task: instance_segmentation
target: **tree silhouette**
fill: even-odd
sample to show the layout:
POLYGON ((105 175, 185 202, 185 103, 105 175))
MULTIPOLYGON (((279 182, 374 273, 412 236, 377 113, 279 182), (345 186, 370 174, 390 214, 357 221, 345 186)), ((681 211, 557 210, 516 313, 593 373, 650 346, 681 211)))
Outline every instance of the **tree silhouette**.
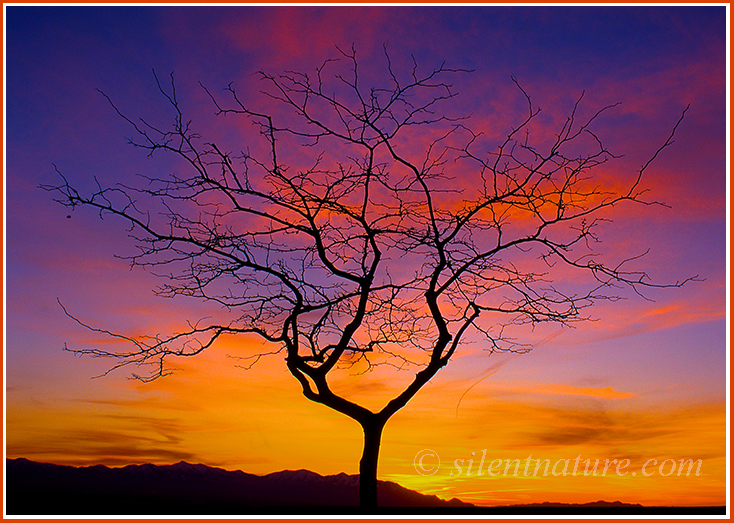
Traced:
POLYGON ((628 266, 638 256, 610 263, 594 252, 598 228, 608 209, 629 202, 651 205, 640 182, 647 167, 671 142, 682 115, 669 136, 621 191, 606 187, 594 176, 600 166, 617 158, 592 130, 592 125, 611 105, 580 121, 579 100, 559 129, 534 141, 538 108, 513 78, 528 111, 500 142, 494 145, 465 118, 448 117, 444 106, 456 96, 450 79, 467 71, 440 66, 425 72, 415 63, 406 71, 397 71, 387 52, 382 85, 365 88, 353 48, 326 62, 314 72, 259 73, 270 112, 255 111, 230 84, 223 100, 206 90, 219 116, 244 118, 259 126, 260 143, 236 153, 200 136, 185 116, 173 83, 157 86, 175 115, 171 128, 128 117, 113 104, 135 133, 131 143, 152 153, 163 150, 185 160, 187 172, 146 178, 141 186, 115 185, 83 195, 59 172, 63 182, 42 187, 60 194, 56 200, 69 207, 85 206, 126 219, 139 253, 131 257, 133 265, 167 268, 167 279, 160 291, 165 296, 190 296, 222 304, 224 321, 196 323, 168 336, 126 336, 86 326, 130 342, 126 351, 97 348, 70 349, 78 353, 117 359, 110 370, 131 365, 147 370, 133 376, 146 382, 168 374, 167 359, 199 354, 223 335, 255 334, 285 353, 286 368, 300 382, 304 396, 357 420, 364 432, 364 449, 359 466, 361 506, 377 507, 377 466, 382 431, 387 421, 445 366, 467 338, 480 336, 487 352, 530 350, 507 333, 509 327, 545 323, 566 324, 587 319, 583 310, 599 300, 617 299, 622 285, 636 290, 684 284, 653 284, 644 273, 628 266), (335 368, 358 364, 367 370, 379 364, 417 370, 407 387, 375 412, 332 392, 327 377, 335 368), (571 283, 569 269, 579 274, 571 283))

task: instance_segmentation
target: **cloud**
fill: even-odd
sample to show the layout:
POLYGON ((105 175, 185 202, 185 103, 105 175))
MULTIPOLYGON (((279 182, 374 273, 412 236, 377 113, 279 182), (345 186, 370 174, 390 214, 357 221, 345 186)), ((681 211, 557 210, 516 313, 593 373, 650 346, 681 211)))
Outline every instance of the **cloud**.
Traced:
POLYGON ((565 395, 594 397, 608 399, 633 398, 633 394, 626 392, 617 391, 610 387, 599 388, 583 387, 578 387, 562 384, 537 384, 530 388, 524 391, 538 394, 565 395))
POLYGON ((558 383, 518 382, 488 382, 482 389, 483 394, 499 395, 504 396, 508 395, 539 396, 576 396, 611 400, 632 398, 634 395, 628 392, 617 391, 612 387, 579 387, 568 384, 558 383))
POLYGON ((179 438, 157 438, 123 433, 115 430, 78 430, 59 430, 43 436, 43 441, 35 439, 8 444, 7 451, 8 456, 23 457, 34 460, 51 460, 56 464, 76 465, 99 464, 111 465, 137 463, 149 463, 166 464, 181 461, 201 461, 196 454, 178 447, 179 438))
MULTIPOLYGON (((376 43, 380 45, 380 36, 392 18, 386 8, 340 7, 283 7, 250 9, 237 11, 222 24, 221 31, 235 47, 242 51, 258 55, 269 69, 282 67, 315 59, 322 60, 330 56, 338 56, 335 45, 348 49, 352 42, 356 42, 358 52, 368 54, 372 52, 376 43)), ((320 65, 314 61, 313 66, 320 65)))
POLYGON ((592 425, 582 426, 556 426, 538 432, 528 433, 523 436, 518 434, 523 443, 517 443, 517 448, 543 448, 548 447, 552 448, 593 444, 607 447, 624 443, 643 441, 673 435, 680 431, 661 428, 640 430, 621 428, 610 424, 605 426, 596 426, 592 425))

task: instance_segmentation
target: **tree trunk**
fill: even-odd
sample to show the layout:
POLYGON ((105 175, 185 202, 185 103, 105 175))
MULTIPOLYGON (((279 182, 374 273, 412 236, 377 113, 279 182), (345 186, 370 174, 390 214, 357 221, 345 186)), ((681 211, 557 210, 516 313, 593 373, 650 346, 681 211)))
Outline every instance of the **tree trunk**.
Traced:
POLYGON ((364 445, 362 457, 360 461, 360 478, 359 485, 360 505, 362 509, 376 509, 378 505, 377 500, 377 469, 380 443, 381 437, 385 422, 380 420, 373 419, 362 423, 364 434, 364 445))

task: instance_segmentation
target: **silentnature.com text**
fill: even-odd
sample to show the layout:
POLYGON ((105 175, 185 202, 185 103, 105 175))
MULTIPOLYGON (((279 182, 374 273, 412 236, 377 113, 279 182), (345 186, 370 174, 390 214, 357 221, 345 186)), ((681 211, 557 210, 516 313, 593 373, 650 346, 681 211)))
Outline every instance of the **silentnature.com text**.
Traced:
MULTIPOLYGON (((627 475, 648 477, 653 475, 668 476, 700 476, 702 460, 686 458, 677 460, 671 458, 660 460, 653 458, 649 459, 640 467, 630 467, 631 459, 585 459, 580 455, 574 458, 557 460, 534 458, 530 455, 524 459, 492 459, 487 457, 487 450, 483 449, 479 454, 474 450, 467 459, 459 458, 455 459, 450 469, 449 477, 463 476, 514 477, 559 476, 599 476, 604 477, 608 475, 623 476, 627 475)), ((426 476, 435 475, 441 468, 440 456, 432 449, 423 449, 417 453, 414 459, 414 466, 417 473, 426 476)))

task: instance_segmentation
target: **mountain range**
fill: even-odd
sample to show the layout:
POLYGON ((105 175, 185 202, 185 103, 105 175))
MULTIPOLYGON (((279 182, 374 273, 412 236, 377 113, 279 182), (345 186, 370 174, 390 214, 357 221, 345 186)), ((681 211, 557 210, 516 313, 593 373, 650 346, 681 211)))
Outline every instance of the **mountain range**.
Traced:
MULTIPOLYGON (((103 465, 76 467, 34 462, 23 458, 6 459, 6 514, 14 516, 25 515, 93 515, 100 516, 133 515, 236 515, 357 514, 364 513, 359 507, 359 476, 342 473, 325 476, 306 470, 288 470, 261 476, 197 464, 182 462, 171 465, 130 465, 114 469, 103 465)), ((662 514, 711 515, 726 514, 726 507, 647 507, 637 504, 601 501, 579 504, 543 502, 495 507, 480 507, 454 499, 447 501, 431 495, 424 495, 388 481, 378 481, 378 510, 371 512, 377 514, 530 515, 568 514, 583 515, 643 515, 662 514)))
MULTIPOLYGON (((12 515, 72 514, 77 515, 170 514, 227 514, 321 512, 326 507, 329 512, 356 509, 359 505, 359 475, 340 474, 325 476, 306 470, 288 470, 261 476, 202 465, 182 462, 171 465, 130 465, 118 468, 110 468, 103 465, 76 467, 34 462, 23 458, 6 460, 7 514, 12 515)), ((378 481, 378 504, 382 507, 462 508, 473 506, 456 499, 446 501, 406 489, 393 482, 378 481)))

